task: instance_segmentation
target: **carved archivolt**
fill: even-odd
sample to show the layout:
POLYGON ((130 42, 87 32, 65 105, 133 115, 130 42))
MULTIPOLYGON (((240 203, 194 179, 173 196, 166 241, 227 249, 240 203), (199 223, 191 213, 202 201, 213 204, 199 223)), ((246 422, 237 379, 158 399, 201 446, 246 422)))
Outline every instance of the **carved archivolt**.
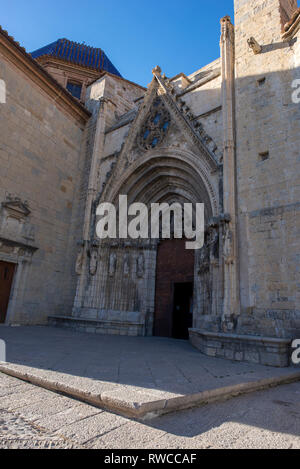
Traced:
POLYGON ((160 97, 157 97, 153 102, 152 106, 143 125, 142 124, 141 129, 137 137, 137 143, 140 149, 147 150, 155 148, 159 146, 167 135, 170 125, 171 118, 169 113, 160 97))
MULTIPOLYGON (((172 148, 162 150, 158 148, 147 152, 138 160, 131 165, 124 173, 109 186, 105 192, 105 199, 102 194, 101 200, 117 202, 119 194, 128 194, 136 189, 138 184, 142 184, 145 189, 150 180, 154 188, 151 172, 163 176, 164 172, 162 166, 165 166, 169 175, 173 174, 178 171, 181 172, 179 176, 185 188, 198 191, 202 187, 207 194, 212 211, 210 216, 218 216, 218 173, 211 174, 201 159, 193 153, 172 148), (195 178, 195 185, 190 183, 195 178)), ((198 201, 203 201, 203 197, 200 193, 195 199, 193 196, 192 200, 198 201)), ((137 200, 145 202, 144 198, 140 196, 138 199, 134 198, 133 201, 137 200)))

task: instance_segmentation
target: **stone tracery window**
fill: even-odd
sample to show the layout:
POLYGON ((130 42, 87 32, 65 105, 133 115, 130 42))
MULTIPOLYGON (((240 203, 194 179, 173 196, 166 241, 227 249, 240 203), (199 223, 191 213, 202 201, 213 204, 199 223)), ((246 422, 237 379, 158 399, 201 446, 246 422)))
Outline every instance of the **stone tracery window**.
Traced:
POLYGON ((167 133, 169 129, 171 120, 170 115, 163 102, 161 98, 157 97, 154 102, 151 109, 143 125, 140 133, 138 137, 138 146, 144 150, 147 150, 155 148, 161 144, 167 133))

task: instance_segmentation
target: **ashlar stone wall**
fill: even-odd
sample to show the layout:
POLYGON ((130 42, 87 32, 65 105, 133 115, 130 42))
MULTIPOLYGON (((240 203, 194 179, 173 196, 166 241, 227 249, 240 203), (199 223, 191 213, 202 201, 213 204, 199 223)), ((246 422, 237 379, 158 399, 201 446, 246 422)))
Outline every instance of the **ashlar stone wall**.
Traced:
POLYGON ((285 42, 281 39, 282 27, 281 13, 284 2, 277 0, 254 0, 248 1, 236 0, 235 4, 236 54, 236 117, 239 243, 242 317, 239 322, 238 332, 251 333, 276 337, 300 337, 300 308, 299 267, 300 245, 299 237, 300 223, 300 166, 299 151, 300 137, 299 128, 300 106, 292 102, 292 80, 299 75, 299 39, 285 42), (253 36, 262 48, 261 53, 255 54, 246 41, 253 36))
POLYGON ((84 127, 70 114, 66 112, 35 83, 32 78, 15 66, 1 52, 0 57, 0 77, 5 80, 7 94, 6 104, 0 104, 0 123, 1 133, 0 156, 0 195, 1 224, 0 260, 16 263, 17 267, 7 319, 7 323, 20 324, 45 324, 49 314, 70 314, 75 293, 76 279, 75 273, 76 243, 78 232, 75 228, 76 219, 83 217, 77 211, 80 182, 83 166, 81 158, 81 146, 84 127), (24 212, 19 223, 15 220, 14 230, 10 230, 9 225, 13 223, 7 214, 10 210, 1 205, 8 202, 9 206, 15 204, 24 212), (4 242, 3 238, 13 243, 4 242), (27 214, 26 206, 31 213, 27 214))

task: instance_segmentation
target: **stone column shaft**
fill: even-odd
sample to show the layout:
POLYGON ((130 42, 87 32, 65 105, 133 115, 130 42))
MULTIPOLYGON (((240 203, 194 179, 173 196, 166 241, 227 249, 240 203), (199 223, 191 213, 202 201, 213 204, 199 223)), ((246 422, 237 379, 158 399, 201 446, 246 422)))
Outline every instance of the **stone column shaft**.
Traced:
POLYGON ((223 228, 223 249, 224 271, 224 302, 223 319, 227 319, 239 315, 240 310, 239 301, 239 279, 238 256, 237 215, 236 161, 235 124, 235 64, 234 27, 231 22, 230 18, 227 16, 221 19, 221 45, 222 79, 222 98, 223 120, 223 163, 224 167, 223 174, 224 219, 223 228))

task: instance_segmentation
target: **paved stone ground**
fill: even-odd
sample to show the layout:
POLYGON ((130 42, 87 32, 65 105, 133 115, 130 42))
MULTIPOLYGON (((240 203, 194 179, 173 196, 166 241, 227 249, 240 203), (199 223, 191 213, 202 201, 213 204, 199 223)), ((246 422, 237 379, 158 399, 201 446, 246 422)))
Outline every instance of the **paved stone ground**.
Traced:
POLYGON ((31 385, 0 373, 0 449, 13 448, 68 448, 130 449, 198 449, 223 448, 300 449, 300 382, 282 386, 265 391, 249 394, 229 400, 159 417, 149 422, 139 422, 106 412, 94 407, 31 385))
POLYGON ((93 396, 102 408, 119 411, 127 416, 138 415, 130 413, 142 405, 150 414, 155 409, 171 409, 184 399, 191 399, 191 396, 208 395, 215 391, 234 386, 242 386, 262 380, 284 377, 297 371, 300 377, 300 369, 280 369, 207 357, 201 354, 187 342, 168 339, 101 336, 48 327, 24 327, 16 328, 0 327, 0 339, 6 340, 7 350, 7 361, 10 369, 53 384, 49 389, 73 390, 67 394, 78 396, 86 395, 88 403, 95 403, 88 397, 93 396))

